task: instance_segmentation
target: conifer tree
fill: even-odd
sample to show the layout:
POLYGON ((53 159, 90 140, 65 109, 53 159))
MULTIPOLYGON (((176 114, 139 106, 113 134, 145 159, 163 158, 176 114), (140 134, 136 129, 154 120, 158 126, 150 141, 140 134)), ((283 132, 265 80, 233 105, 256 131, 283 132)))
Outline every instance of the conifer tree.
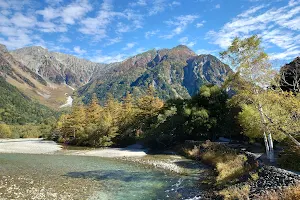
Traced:
POLYGON ((90 104, 87 106, 86 111, 86 115, 87 124, 96 124, 99 120, 102 110, 103 110, 99 104, 98 99, 96 95, 97 94, 93 94, 90 104))

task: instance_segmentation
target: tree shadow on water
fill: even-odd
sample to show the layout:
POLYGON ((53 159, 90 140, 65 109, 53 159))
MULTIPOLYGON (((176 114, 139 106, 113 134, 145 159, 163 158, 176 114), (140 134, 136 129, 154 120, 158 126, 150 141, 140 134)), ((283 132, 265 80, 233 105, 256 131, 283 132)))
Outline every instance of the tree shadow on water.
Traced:
POLYGON ((156 175, 150 175, 149 173, 135 172, 130 172, 123 170, 106 170, 102 171, 100 170, 95 170, 97 171, 76 172, 70 172, 64 175, 65 176, 73 178, 78 178, 91 179, 99 181, 106 180, 117 180, 125 182, 129 182, 146 181, 150 181, 148 180, 154 181, 159 179, 162 180, 163 178, 160 174, 159 178, 155 178, 158 176, 156 175))

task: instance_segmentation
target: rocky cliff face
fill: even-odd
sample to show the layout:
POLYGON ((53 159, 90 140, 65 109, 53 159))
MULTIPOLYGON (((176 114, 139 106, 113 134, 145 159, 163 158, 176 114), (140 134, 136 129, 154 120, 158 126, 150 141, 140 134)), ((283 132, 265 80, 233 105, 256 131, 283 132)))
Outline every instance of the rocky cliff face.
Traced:
POLYGON ((4 45, 0 45, 0 72, 4 77, 12 79, 20 83, 21 84, 25 84, 33 88, 37 88, 37 85, 33 82, 37 81, 40 84, 47 86, 47 83, 42 77, 35 73, 26 66, 14 59, 10 53, 8 51, 4 45))
POLYGON ((45 79, 37 73, 22 63, 15 59, 6 48, 4 45, 0 45, 0 76, 2 76, 6 82, 16 87, 28 97, 32 99, 36 100, 43 104, 53 108, 57 108, 65 102, 67 93, 71 94, 72 90, 65 85, 61 85, 52 83, 45 79))
POLYGON ((97 75, 102 73, 105 69, 105 64, 94 63, 87 60, 78 58, 74 56, 69 55, 55 52, 51 52, 46 49, 36 46, 31 47, 27 47, 15 50, 10 53, 18 60, 29 68, 34 71, 48 81, 57 84, 66 84, 71 86, 78 87, 83 85, 89 82, 93 77, 97 77, 97 75))
POLYGON ((119 63, 115 63, 113 67, 110 67, 108 71, 104 73, 105 77, 101 76, 78 90, 78 96, 82 97, 84 102, 88 102, 93 92, 96 93, 99 99, 104 99, 108 93, 112 93, 115 97, 120 99, 125 95, 127 91, 131 92, 134 96, 137 96, 145 93, 150 84, 155 87, 158 96, 163 99, 176 98, 188 98, 198 92, 201 85, 208 83, 220 85, 224 82, 225 78, 233 71, 230 68, 215 57, 211 55, 201 55, 197 56, 194 52, 187 47, 182 45, 176 47, 171 49, 153 50, 138 55, 119 63))
POLYGON ((198 92, 199 87, 203 84, 208 83, 215 84, 220 86, 225 80, 226 78, 232 71, 227 65, 223 63, 215 57, 211 55, 200 55, 198 56, 190 58, 192 59, 187 60, 187 66, 184 67, 184 77, 183 84, 188 91, 190 95, 193 95, 198 92))

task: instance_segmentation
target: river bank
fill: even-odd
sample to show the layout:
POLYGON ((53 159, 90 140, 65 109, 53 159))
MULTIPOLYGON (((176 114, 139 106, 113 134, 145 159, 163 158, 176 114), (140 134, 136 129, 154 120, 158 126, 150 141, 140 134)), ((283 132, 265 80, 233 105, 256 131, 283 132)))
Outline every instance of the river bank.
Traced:
POLYGON ((147 155, 147 149, 123 148, 110 148, 96 149, 92 148, 79 150, 71 150, 67 149, 62 145, 54 142, 41 139, 33 138, 27 139, 0 139, 0 153, 16 153, 39 154, 57 154, 72 155, 87 156, 106 157, 110 158, 123 157, 138 157, 147 155))
POLYGON ((8 153, 31 154, 45 154, 60 155, 83 156, 97 157, 108 158, 112 158, 133 163, 136 163, 149 166, 158 169, 166 170, 172 172, 182 174, 187 173, 187 170, 191 168, 196 169, 198 168, 195 166, 191 167, 191 165, 196 165, 196 161, 190 160, 178 155, 169 155, 157 154, 159 155, 148 154, 148 149, 142 148, 141 146, 133 145, 126 148, 103 148, 99 149, 91 148, 70 147, 61 145, 56 143, 52 141, 48 141, 41 139, 32 138, 30 139, 0 139, 0 153, 8 153))

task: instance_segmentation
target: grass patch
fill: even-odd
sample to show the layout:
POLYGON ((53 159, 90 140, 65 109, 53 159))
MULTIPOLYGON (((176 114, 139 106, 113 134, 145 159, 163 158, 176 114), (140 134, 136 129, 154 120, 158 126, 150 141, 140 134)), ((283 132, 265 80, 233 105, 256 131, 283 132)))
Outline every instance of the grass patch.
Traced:
POLYGON ((222 144, 214 143, 208 141, 202 145, 203 149, 200 153, 200 157, 203 162, 212 166, 216 168, 217 173, 216 182, 217 185, 223 185, 230 182, 233 183, 237 181, 240 178, 247 173, 252 169, 251 165, 247 163, 247 159, 246 155, 238 153, 237 151, 230 148, 222 144))
POLYGON ((283 189, 275 191, 267 191, 266 194, 262 195, 263 196, 258 197, 258 200, 299 200, 300 198, 300 184, 297 184, 299 185, 287 187, 283 189))
POLYGON ((223 195, 224 200, 247 200, 249 199, 250 187, 249 185, 245 185, 241 186, 235 186, 229 187, 220 191, 219 193, 222 197, 223 195))

